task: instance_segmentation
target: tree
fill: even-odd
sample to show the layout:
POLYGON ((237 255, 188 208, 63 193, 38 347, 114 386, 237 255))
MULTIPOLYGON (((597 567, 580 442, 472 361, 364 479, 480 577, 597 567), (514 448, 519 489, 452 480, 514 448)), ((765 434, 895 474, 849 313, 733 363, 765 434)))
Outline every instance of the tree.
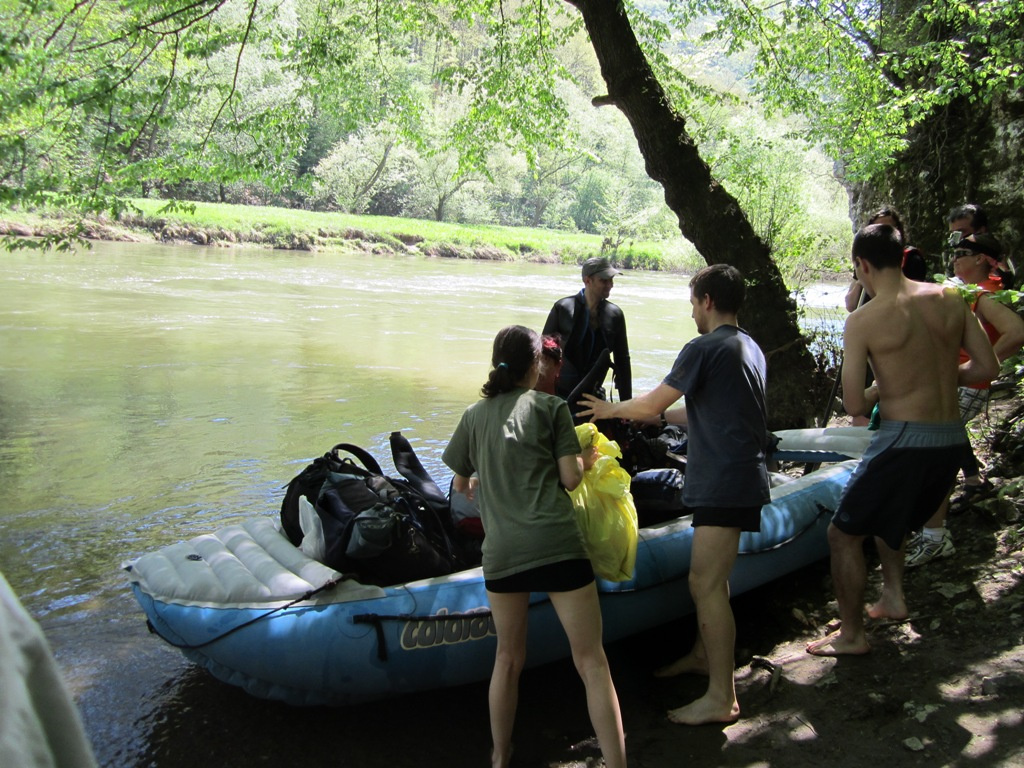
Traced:
POLYGON ((608 93, 595 99, 595 106, 614 105, 624 114, 632 126, 649 175, 664 187, 667 205, 679 218, 679 228, 709 263, 730 263, 745 275, 749 291, 741 319, 765 351, 769 366, 769 409, 773 425, 805 424, 812 415, 807 395, 814 372, 813 361, 797 325, 796 307, 764 242, 758 237, 736 200, 714 179, 687 131, 685 119, 673 109, 633 31, 623 4, 614 0, 567 0, 579 9, 596 52, 608 93))
MULTIPOLYGON (((881 203, 896 204, 916 243, 933 253, 941 252, 945 229, 944 215, 951 207, 968 201, 986 204, 1011 252, 1024 250, 1024 224, 1018 214, 1024 204, 1018 170, 1024 158, 1024 126, 1020 106, 1024 101, 1024 4, 1019 0, 972 2, 949 0, 838 1, 825 4, 800 0, 760 5, 741 0, 706 0, 698 5, 702 13, 716 13, 719 23, 705 35, 732 50, 753 49, 756 90, 775 107, 799 114, 807 120, 807 135, 839 162, 855 210, 861 213, 881 203)), ((695 5, 672 1, 677 25, 690 23, 695 5)))
MULTIPOLYGON (((649 176, 664 188, 666 203, 678 218, 679 228, 709 263, 730 262, 745 272, 750 291, 743 318, 767 353, 770 367, 770 409, 775 425, 799 425, 811 415, 806 395, 814 364, 797 327, 795 306, 765 243, 758 237, 739 204, 712 175, 654 71, 672 74, 654 45, 642 50, 622 0, 407 0, 399 4, 372 0, 289 0, 267 7, 253 0, 51 0, 44 14, 32 0, 12 0, 0 44, 0 65, 10 81, 0 94, 0 160, 17 169, 20 121, 29 120, 40 136, 49 129, 42 101, 61 109, 63 131, 85 126, 93 132, 61 145, 82 151, 92 167, 77 171, 66 190, 95 205, 150 179, 228 181, 245 177, 286 185, 308 132, 310 113, 350 113, 361 123, 387 116, 400 135, 421 151, 424 101, 393 65, 392 47, 413 39, 437 86, 462 93, 468 108, 444 129, 450 146, 419 155, 434 160, 435 216, 442 217, 454 194, 476 174, 486 174, 489 151, 496 143, 514 146, 534 162, 540 147, 560 148, 567 131, 567 113, 558 85, 572 75, 555 55, 560 48, 574 45, 582 22, 596 54, 607 92, 593 103, 616 106, 630 122, 649 176), (248 58, 255 53, 279 60, 282 72, 300 73, 296 89, 280 102, 247 101, 240 87, 248 58), (137 152, 142 143, 158 136, 170 140, 170 151, 155 158, 137 152), (474 36, 477 46, 465 54, 453 45, 458 31, 474 36), (181 131, 174 121, 193 113, 206 116, 192 131, 181 131), (205 66, 217 53, 227 67, 205 66), (296 23, 275 23, 279 11, 296 23), (221 130, 230 141, 212 142, 221 130)), ((20 174, 5 189, 7 202, 30 198, 53 180, 20 174)), ((648 42, 658 43, 661 28, 637 10, 630 10, 648 42)), ((42 155, 38 138, 33 153, 42 155)))

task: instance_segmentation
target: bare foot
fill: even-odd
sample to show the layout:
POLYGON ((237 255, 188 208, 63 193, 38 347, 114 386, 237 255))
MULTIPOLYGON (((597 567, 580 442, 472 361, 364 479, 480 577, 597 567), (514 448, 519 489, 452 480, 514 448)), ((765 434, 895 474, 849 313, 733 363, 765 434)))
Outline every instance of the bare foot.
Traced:
POLYGON ((866 640, 856 641, 851 641, 842 637, 841 633, 833 633, 822 639, 808 644, 806 650, 809 654, 817 656, 830 657, 846 655, 864 655, 871 650, 866 640))
POLYGON ((691 652, 685 656, 678 659, 670 664, 666 665, 655 670, 654 677, 663 678, 673 677, 682 674, 697 674, 707 676, 708 672, 707 662, 706 658, 702 658, 691 652))
POLYGON ((739 704, 734 700, 730 703, 724 704, 710 700, 707 695, 687 705, 670 711, 667 718, 673 723, 685 725, 697 725, 717 723, 732 723, 738 719, 740 712, 739 704))
POLYGON ((902 620, 908 618, 909 613, 904 599, 884 595, 884 591, 879 600, 873 605, 867 607, 867 615, 873 619, 887 619, 902 620))

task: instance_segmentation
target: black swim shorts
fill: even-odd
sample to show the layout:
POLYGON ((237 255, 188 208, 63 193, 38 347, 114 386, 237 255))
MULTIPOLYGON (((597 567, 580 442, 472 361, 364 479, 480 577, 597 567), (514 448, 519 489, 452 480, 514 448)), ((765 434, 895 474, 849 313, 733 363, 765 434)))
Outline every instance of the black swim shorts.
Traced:
POLYGON ((702 526, 729 527, 738 528, 746 532, 759 532, 762 506, 752 507, 700 507, 686 508, 686 512, 693 515, 691 526, 695 527, 702 526))
POLYGON ((485 579, 485 586, 488 591, 498 593, 544 592, 567 592, 581 588, 595 580, 591 562, 587 559, 572 559, 544 565, 497 579, 485 579))

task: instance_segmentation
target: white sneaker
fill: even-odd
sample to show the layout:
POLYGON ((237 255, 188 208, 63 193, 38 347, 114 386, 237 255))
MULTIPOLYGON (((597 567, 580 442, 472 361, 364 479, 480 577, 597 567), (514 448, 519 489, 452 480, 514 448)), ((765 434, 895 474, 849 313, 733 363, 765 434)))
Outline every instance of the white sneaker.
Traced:
POLYGON ((905 563, 906 567, 916 567, 937 559, 946 558, 956 553, 949 530, 945 529, 940 540, 936 541, 919 532, 914 534, 907 546, 905 563))

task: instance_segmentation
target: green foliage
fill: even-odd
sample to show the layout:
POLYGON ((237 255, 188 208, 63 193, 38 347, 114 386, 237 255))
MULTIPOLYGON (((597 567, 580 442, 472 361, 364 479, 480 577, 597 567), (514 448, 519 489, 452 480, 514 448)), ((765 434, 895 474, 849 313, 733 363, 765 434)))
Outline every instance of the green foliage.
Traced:
MULTIPOLYGON (((657 239, 678 240, 678 223, 643 167, 631 129, 615 110, 595 111, 589 100, 604 87, 578 14, 565 0, 404 0, 282 0, 271 4, 248 0, 142 0, 7 0, 0 13, 0 203, 32 205, 41 191, 60 191, 86 216, 116 207, 130 196, 294 205, 480 223, 525 224, 600 233, 612 251, 641 265, 657 263, 630 244, 657 239)), ((708 20, 672 2, 638 2, 628 7, 632 24, 676 108, 688 114, 715 170, 741 200, 789 273, 805 259, 819 260, 842 238, 815 220, 813 192, 798 182, 802 167, 792 141, 769 125, 737 83, 733 64, 684 38, 681 24, 708 31, 708 20)))
POLYGON ((997 94, 1020 86, 1024 47, 1024 2, 1012 0, 970 4, 955 0, 908 1, 886 4, 848 0, 826 4, 801 0, 752 4, 743 0, 702 0, 696 3, 671 2, 671 10, 678 23, 688 23, 698 14, 713 14, 719 21, 702 39, 720 41, 730 53, 750 49, 757 53, 753 70, 754 91, 765 98, 767 104, 804 116, 808 122, 805 135, 843 163, 850 179, 866 179, 888 166, 906 145, 909 131, 955 100, 987 101, 997 94))

